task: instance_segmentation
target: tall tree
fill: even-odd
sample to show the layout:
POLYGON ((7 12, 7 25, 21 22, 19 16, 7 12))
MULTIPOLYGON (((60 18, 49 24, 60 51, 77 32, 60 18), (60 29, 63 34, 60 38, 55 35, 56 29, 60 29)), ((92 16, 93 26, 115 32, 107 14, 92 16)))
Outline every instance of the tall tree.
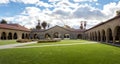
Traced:
POLYGON ((38 20, 38 26, 37 24, 36 29, 41 29, 40 22, 40 20, 38 20))
POLYGON ((81 25, 80 28, 82 31, 83 27, 83 21, 81 21, 81 25))
POLYGON ((3 19, 1 20, 1 24, 7 24, 7 21, 3 19))
POLYGON ((48 24, 44 21, 43 20, 42 25, 43 29, 46 29, 47 25, 48 24))
POLYGON ((120 10, 116 11, 116 14, 119 15, 120 15, 120 10))

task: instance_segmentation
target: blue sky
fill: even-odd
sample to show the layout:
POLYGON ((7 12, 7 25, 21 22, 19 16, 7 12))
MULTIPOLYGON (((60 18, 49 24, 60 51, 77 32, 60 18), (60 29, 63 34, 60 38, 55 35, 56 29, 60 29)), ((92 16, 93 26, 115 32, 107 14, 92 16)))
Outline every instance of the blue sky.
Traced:
POLYGON ((18 23, 25 26, 29 28, 34 28, 37 23, 37 19, 41 20, 41 22, 45 21, 51 24, 51 26, 58 25, 63 26, 65 24, 71 26, 72 28, 76 28, 78 29, 80 25, 80 21, 87 21, 87 28, 89 28, 101 22, 103 22, 115 16, 115 12, 116 10, 120 10, 120 1, 118 0, 0 0, 0 21, 1 19, 5 19, 9 22, 7 23, 18 23))

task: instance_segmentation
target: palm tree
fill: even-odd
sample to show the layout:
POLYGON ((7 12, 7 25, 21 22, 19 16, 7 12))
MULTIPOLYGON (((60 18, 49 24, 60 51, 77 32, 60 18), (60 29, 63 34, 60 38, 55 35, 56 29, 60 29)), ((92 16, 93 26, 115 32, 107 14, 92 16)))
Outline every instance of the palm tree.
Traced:
POLYGON ((47 25, 48 24, 44 21, 43 20, 42 25, 43 29, 46 29, 47 25))
POLYGON ((1 20, 1 24, 7 24, 7 21, 3 19, 1 20))

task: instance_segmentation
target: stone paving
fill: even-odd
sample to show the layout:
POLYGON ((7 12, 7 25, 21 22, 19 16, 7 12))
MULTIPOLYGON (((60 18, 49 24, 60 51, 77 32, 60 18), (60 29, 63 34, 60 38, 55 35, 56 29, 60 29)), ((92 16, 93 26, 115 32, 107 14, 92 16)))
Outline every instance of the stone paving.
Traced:
POLYGON ((14 48, 20 46, 22 46, 30 44, 36 43, 38 42, 26 42, 28 43, 23 43, 11 44, 4 45, 0 45, 0 49, 1 49, 14 48))
POLYGON ((73 45, 86 44, 93 44, 98 42, 89 42, 87 43, 76 43, 64 44, 53 44, 41 45, 32 46, 28 46, 16 47, 17 48, 32 48, 41 47, 45 47, 58 46, 69 46, 73 45))

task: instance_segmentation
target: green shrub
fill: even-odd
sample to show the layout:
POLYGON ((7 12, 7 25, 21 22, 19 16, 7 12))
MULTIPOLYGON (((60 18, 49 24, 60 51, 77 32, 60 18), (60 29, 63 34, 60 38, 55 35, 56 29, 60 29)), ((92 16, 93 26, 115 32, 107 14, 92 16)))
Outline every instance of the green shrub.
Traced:
POLYGON ((18 42, 23 43, 27 42, 31 42, 33 40, 27 39, 19 39, 15 41, 18 42))
POLYGON ((42 43, 53 42, 58 42, 62 40, 60 39, 47 39, 43 40, 39 40, 38 43, 42 43))

